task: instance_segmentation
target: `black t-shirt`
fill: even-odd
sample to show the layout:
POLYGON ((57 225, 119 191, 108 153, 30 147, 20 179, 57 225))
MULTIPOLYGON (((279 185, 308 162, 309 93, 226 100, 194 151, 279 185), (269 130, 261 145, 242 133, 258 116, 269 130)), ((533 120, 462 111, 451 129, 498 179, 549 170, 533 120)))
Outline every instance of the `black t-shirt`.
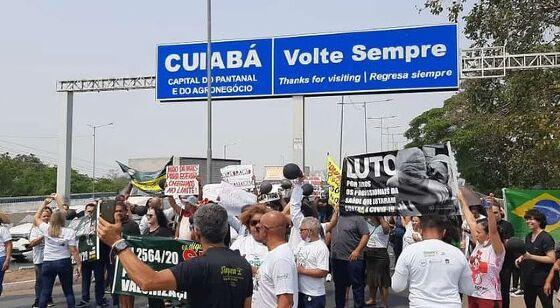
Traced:
POLYGON ((148 236, 169 237, 174 237, 174 235, 172 231, 169 228, 161 226, 159 228, 154 231, 153 232, 149 231, 149 227, 146 231, 148 231, 144 234, 148 236))
MULTIPOLYGON (((513 227, 511 223, 503 219, 501 219, 497 224, 504 242, 507 240, 511 239, 514 235, 514 231, 513 227)), ((510 268, 514 266, 514 263, 515 259, 512 251, 508 250, 508 246, 506 244, 505 246, 506 254, 505 254, 503 266, 505 268, 510 268)))
POLYGON ((188 260, 170 268, 177 282, 177 291, 187 291, 187 299, 191 307, 234 308, 242 307, 246 298, 252 296, 253 287, 251 266, 244 258, 240 256, 239 251, 233 251, 228 248, 223 247, 209 248, 204 255, 188 260))
POLYGON ((514 229, 511 223, 503 219, 502 219, 497 223, 502 232, 502 236, 504 240, 506 240, 512 238, 514 235, 514 229))
POLYGON ((139 225, 136 222, 132 220, 128 220, 127 222, 123 223, 122 224, 122 230, 121 230, 123 235, 140 235, 139 225))
MULTIPOLYGON (((525 282, 525 284, 529 284, 535 286, 543 286, 546 279, 553 264, 546 264, 530 260, 524 260, 522 264, 521 263, 522 278, 525 282)), ((540 256, 545 256, 550 251, 554 251, 555 243, 553 239, 546 231, 541 231, 538 235, 534 242, 531 242, 532 233, 528 234, 525 239, 525 248, 528 253, 540 256)))

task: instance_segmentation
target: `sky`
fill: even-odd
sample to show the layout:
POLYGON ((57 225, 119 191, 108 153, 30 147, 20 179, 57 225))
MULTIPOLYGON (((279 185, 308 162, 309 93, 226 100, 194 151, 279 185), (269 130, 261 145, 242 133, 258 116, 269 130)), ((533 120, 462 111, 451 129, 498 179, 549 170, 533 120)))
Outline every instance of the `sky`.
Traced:
MULTIPOLYGON (((58 156, 58 140, 64 94, 56 92, 56 81, 92 78, 150 76, 156 72, 156 45, 166 43, 204 41, 206 37, 206 1, 40 1, 3 1, 0 13, 0 65, 2 69, 0 99, 0 151, 15 154, 35 154, 48 164, 56 164, 58 156)), ((118 168, 115 161, 126 162, 129 158, 182 156, 206 157, 206 102, 192 102, 158 103, 153 90, 144 90, 96 93, 78 93, 74 95, 73 150, 72 168, 91 175, 93 156, 92 130, 88 125, 115 124, 97 130, 96 147, 96 174, 103 176, 118 168)), ((368 0, 305 0, 250 0, 236 1, 214 0, 212 4, 212 37, 216 40, 266 37, 447 23, 446 18, 417 10, 424 2, 407 0, 382 1, 368 0)), ((292 158, 292 103, 289 98, 273 99, 220 101, 213 103, 213 150, 215 158, 223 158, 223 147, 227 144, 227 158, 241 159, 243 164, 254 164, 257 175, 263 175, 263 166, 287 164, 292 158)), ((314 170, 324 169, 326 152, 338 158, 340 133, 340 96, 306 98, 306 163, 314 170)), ((358 95, 345 96, 345 102, 354 102, 393 99, 387 102, 370 104, 367 109, 367 117, 396 116, 384 124, 397 127, 389 131, 398 135, 393 138, 402 147, 407 141, 402 135, 411 119, 432 108, 440 107, 454 92, 358 95)), ((345 106, 343 155, 365 153, 363 118, 365 112, 361 106, 345 106)), ((368 152, 380 151, 379 121, 368 121, 368 152)), ((460 37, 460 48, 465 48, 464 38, 460 37)), ((390 150, 385 138, 383 150, 390 150)))

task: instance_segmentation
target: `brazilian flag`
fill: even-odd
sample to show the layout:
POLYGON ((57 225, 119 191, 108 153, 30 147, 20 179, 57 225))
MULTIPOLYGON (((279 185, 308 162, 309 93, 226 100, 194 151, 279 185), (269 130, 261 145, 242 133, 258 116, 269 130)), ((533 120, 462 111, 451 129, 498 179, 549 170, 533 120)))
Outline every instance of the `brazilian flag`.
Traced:
POLYGON ((526 190, 504 189, 504 193, 507 211, 507 220, 513 225, 515 232, 515 237, 524 238, 529 232, 524 219, 525 212, 531 209, 535 209, 546 215, 547 225, 545 231, 551 234, 555 241, 560 242, 560 190, 526 190))
POLYGON ((173 157, 171 157, 167 164, 161 169, 157 171, 139 171, 117 161, 120 167, 123 172, 128 174, 134 187, 146 193, 154 195, 155 194, 162 194, 164 185, 166 178, 166 167, 173 165, 173 157))

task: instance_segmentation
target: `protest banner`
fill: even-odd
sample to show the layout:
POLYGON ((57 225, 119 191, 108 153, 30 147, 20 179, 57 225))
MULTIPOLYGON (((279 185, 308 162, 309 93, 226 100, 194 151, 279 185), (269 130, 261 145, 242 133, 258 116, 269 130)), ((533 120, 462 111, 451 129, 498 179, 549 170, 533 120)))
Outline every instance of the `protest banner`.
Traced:
POLYGON ((329 186, 329 197, 328 202, 334 207, 338 207, 340 195, 340 189, 341 171, 339 167, 334 160, 331 155, 327 155, 327 183, 329 186))
POLYGON ((536 209, 546 216, 547 225, 545 229, 557 242, 560 241, 560 190, 521 190, 505 188, 504 193, 505 205, 507 213, 507 220, 514 226, 515 236, 523 239, 530 231, 527 227, 524 217, 527 210, 536 209))
POLYGON ((254 174, 252 165, 230 165, 220 169, 222 176, 222 180, 236 187, 244 189, 250 190, 254 188, 254 174))
POLYGON ((251 204, 257 203, 257 196, 238 187, 236 187, 226 182, 221 182, 222 187, 219 193, 219 204, 225 208, 229 214, 237 216, 241 213, 241 208, 246 205, 251 204))
POLYGON ((164 193, 166 195, 199 195, 199 187, 197 177, 199 174, 199 165, 179 165, 177 166, 167 166, 167 172, 166 185, 164 193))
POLYGON ((446 145, 427 145, 420 148, 410 148, 397 151, 391 151, 350 156, 344 159, 340 193, 340 201, 341 213, 346 214, 375 215, 392 215, 396 214, 418 216, 425 214, 459 215, 457 174, 450 146, 446 145))
POLYGON ((99 239, 97 238, 96 231, 97 222, 95 217, 82 217, 79 222, 76 228, 76 236, 78 240, 78 251, 81 261, 90 261, 97 260, 99 256, 99 239))
MULTIPOLYGON (((158 271, 172 267, 193 257, 197 257, 201 249, 201 245, 197 242, 181 240, 177 240, 165 237, 137 236, 127 236, 126 240, 130 248, 137 256, 142 261, 156 271, 158 271)), ((174 290, 152 291, 143 291, 138 286, 128 275, 117 255, 115 267, 115 273, 113 283, 113 293, 135 296, 143 296, 173 300, 184 300, 187 296, 186 292, 178 292, 174 290)))

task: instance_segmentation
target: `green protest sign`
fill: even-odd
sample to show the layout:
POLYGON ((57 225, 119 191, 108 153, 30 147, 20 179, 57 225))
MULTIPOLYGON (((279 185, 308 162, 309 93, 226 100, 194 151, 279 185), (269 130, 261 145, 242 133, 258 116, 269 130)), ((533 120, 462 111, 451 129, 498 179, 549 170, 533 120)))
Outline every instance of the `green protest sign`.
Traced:
MULTIPOLYGON (((171 239, 171 238, 144 236, 146 237, 134 236, 127 236, 126 240, 130 248, 138 257, 142 261, 153 269, 157 271, 169 268, 179 263, 187 260, 198 255, 201 250, 201 246, 198 242, 171 239)), ((144 291, 140 289, 134 281, 130 278, 117 257, 112 293, 136 296, 146 296, 155 298, 185 300, 187 295, 186 292, 176 292, 175 290, 159 291, 144 291)))
POLYGON ((560 190, 527 190, 505 189, 504 193, 507 211, 507 220, 512 223, 514 228, 516 237, 523 238, 530 232, 527 227, 524 217, 526 211, 532 209, 538 210, 546 216, 547 226, 545 229, 556 241, 560 241, 560 190))
POLYGON ((99 241, 97 237, 96 232, 97 221, 94 217, 86 216, 81 219, 78 224, 76 228, 76 236, 78 240, 78 251, 82 262, 83 261, 90 261, 97 260, 99 255, 99 241))

